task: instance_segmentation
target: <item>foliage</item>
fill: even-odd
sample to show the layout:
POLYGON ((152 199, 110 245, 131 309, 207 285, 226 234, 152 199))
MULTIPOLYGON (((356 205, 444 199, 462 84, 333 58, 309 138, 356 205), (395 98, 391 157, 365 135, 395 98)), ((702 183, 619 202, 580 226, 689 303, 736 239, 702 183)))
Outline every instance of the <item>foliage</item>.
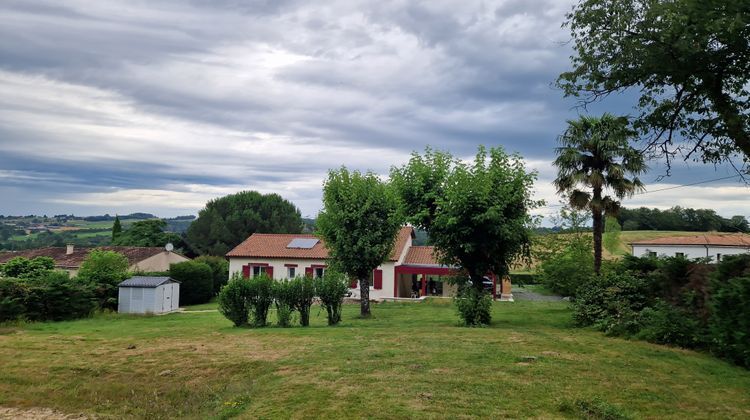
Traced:
POLYGON ((310 311, 316 291, 315 288, 315 282, 311 276, 298 276, 293 279, 290 282, 294 299, 293 308, 299 312, 300 318, 300 324, 303 326, 309 326, 310 316, 310 311))
POLYGON ((573 401, 565 401, 559 406, 560 411, 574 417, 589 420, 626 420, 633 417, 618 407, 613 405, 598 397, 590 399, 577 399, 573 401))
POLYGON ((328 269, 325 273, 323 277, 315 280, 316 295, 319 297, 321 304, 327 313, 328 325, 337 325, 341 320, 341 315, 343 300, 348 290, 349 280, 344 274, 328 269))
POLYGON ((704 232, 708 231, 731 232, 750 232, 750 227, 745 216, 737 215, 728 219, 716 214, 715 210, 685 208, 676 206, 666 210, 662 210, 655 208, 651 209, 644 207, 630 209, 622 207, 617 217, 624 230, 657 230, 680 231, 695 231, 704 232))
POLYGON ((719 266, 712 283, 713 288, 710 302, 711 308, 711 315, 709 324, 710 340, 709 344, 713 352, 738 364, 750 367, 750 255, 742 255, 740 256, 728 256, 719 266))
POLYGON ((180 305, 191 305, 205 303, 209 301, 213 295, 213 273, 211 267, 205 263, 197 261, 183 261, 185 262, 175 263, 170 265, 170 277, 175 280, 180 282, 180 305))
POLYGON ((636 120, 636 126, 642 133, 651 133, 647 144, 670 159, 677 150, 688 158, 699 153, 703 161, 718 163, 737 154, 750 160, 750 93, 748 89, 750 76, 750 9, 744 1, 708 1, 686 0, 661 1, 617 0, 584 0, 579 2, 567 16, 566 24, 573 38, 575 54, 571 57, 573 70, 561 74, 558 83, 568 95, 582 97, 584 101, 593 101, 613 93, 627 90, 640 92, 638 106, 641 111, 636 120))
POLYGON ((263 327, 267 325, 268 312, 274 301, 274 280, 265 274, 264 274, 247 279, 249 287, 248 302, 253 318, 253 325, 257 327, 263 327))
POLYGON ((558 169, 558 176, 553 182, 559 193, 568 195, 572 207, 578 209, 587 209, 591 211, 593 221, 594 271, 600 274, 602 255, 603 214, 615 215, 620 207, 619 199, 631 196, 636 192, 645 188, 637 176, 646 170, 644 159, 640 152, 628 144, 635 135, 626 118, 605 114, 600 117, 581 117, 577 120, 568 120, 568 127, 559 139, 561 146, 556 149, 557 157, 553 163, 558 169), (612 191, 614 198, 603 195, 608 189, 612 191))
POLYGON ((207 264, 212 270, 213 286, 213 291, 214 295, 218 294, 222 287, 227 283, 229 276, 229 263, 224 257, 212 256, 199 256, 192 261, 195 261, 207 264))
POLYGON ((627 274, 615 273, 607 273, 600 276, 595 276, 586 284, 581 286, 573 303, 574 313, 573 318, 577 325, 582 326, 592 325, 608 334, 617 335, 627 335, 637 333, 641 326, 639 316, 642 310, 653 303, 653 296, 648 282, 644 279, 627 274))
POLYGON ((80 318, 90 316, 97 306, 97 301, 91 285, 70 279, 66 271, 48 271, 34 278, 18 279, 0 279, 0 322, 18 319, 24 319, 30 321, 59 321, 80 318))
POLYGON ((248 300, 248 296, 250 295, 249 282, 244 279, 240 273, 235 273, 232 278, 220 291, 218 297, 218 304, 220 313, 235 324, 237 327, 248 324, 250 308, 248 300))
POLYGON ((542 259, 538 269, 538 274, 540 281, 548 289, 560 295, 575 297, 580 286, 586 284, 594 276, 593 263, 593 257, 590 237, 581 235, 556 235, 557 243, 565 244, 547 252, 546 257, 542 259))
POLYGON ((618 221, 616 217, 611 216, 607 216, 605 220, 604 230, 603 237, 603 246, 610 254, 615 255, 619 252, 618 251, 620 240, 621 226, 618 221))
POLYGON ((483 290, 479 290, 474 287, 460 287, 459 292, 454 299, 455 305, 460 318, 465 326, 480 326, 489 325, 491 321, 492 298, 491 295, 483 290))
POLYGON ((23 257, 14 257, 1 266, 0 267, 0 271, 5 277, 26 278, 34 278, 44 274, 49 271, 54 269, 54 260, 49 257, 37 257, 30 259, 23 257))
POLYGON ((122 227, 119 216, 116 216, 112 227, 112 241, 115 241, 122 232, 122 227))
POLYGON ((168 223, 161 219, 151 219, 134 222, 130 227, 119 234, 112 241, 112 245, 123 246, 156 247, 162 247, 169 243, 171 243, 177 247, 182 247, 182 240, 177 234, 164 231, 168 223))
POLYGON ((538 274, 532 273, 510 273, 509 275, 511 279, 512 284, 515 286, 519 286, 535 284, 539 283, 539 278, 538 274))
POLYGON ((700 346, 704 340, 702 336, 702 327, 697 319, 689 312, 681 308, 659 300, 653 306, 644 308, 640 313, 640 319, 641 327, 634 337, 655 343, 676 345, 687 348, 695 348, 700 346))
POLYGON ((117 309, 118 291, 118 284, 127 279, 129 263, 126 257, 121 254, 111 251, 107 251, 95 249, 89 252, 89 253, 82 263, 77 275, 79 281, 86 282, 93 286, 101 309, 117 309))
POLYGON ((282 327, 289 327, 291 324, 293 315, 297 301, 297 289, 291 280, 281 280, 279 281, 274 281, 272 287, 272 291, 276 308, 277 324, 282 327))
POLYGON ((187 231, 186 238, 188 244, 197 254, 222 256, 254 233, 299 233, 303 227, 299 210, 290 202, 275 194, 263 195, 254 191, 244 191, 209 201, 204 209, 200 211, 197 219, 191 223, 187 231))
POLYGON ((387 259, 393 250, 395 239, 402 222, 399 212, 397 198, 392 189, 371 172, 363 174, 358 171, 350 171, 343 167, 338 170, 329 171, 328 177, 323 186, 323 210, 317 218, 317 228, 320 235, 325 241, 333 267, 341 272, 359 280, 360 288, 361 316, 366 317, 370 315, 369 296, 370 273, 387 259))

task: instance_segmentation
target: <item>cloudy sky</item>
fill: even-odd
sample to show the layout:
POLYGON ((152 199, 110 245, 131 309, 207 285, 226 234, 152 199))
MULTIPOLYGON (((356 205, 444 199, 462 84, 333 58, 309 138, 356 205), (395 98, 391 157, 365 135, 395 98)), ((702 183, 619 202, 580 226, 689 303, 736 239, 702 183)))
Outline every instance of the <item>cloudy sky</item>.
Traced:
MULTIPOLYGON (((529 166, 540 171, 536 195, 552 204, 559 202, 551 186, 553 149, 566 120, 583 112, 551 85, 558 74, 567 68, 570 47, 561 23, 572 2, 567 0, 357 1, 234 0, 150 1, 68 0, 64 1, 4 0, 0 2, 0 214, 93 214, 144 211, 164 216, 196 214, 208 199, 246 189, 278 193, 295 203, 305 215, 315 216, 320 207, 321 183, 327 169, 342 166, 387 174, 389 166, 405 163, 410 152, 431 145, 469 158, 479 144, 500 145, 525 157, 529 166)), ((624 204, 663 207, 677 205, 714 208, 722 215, 750 214, 747 207, 748 188, 733 178, 724 181, 636 196, 624 204)), ((732 169, 692 163, 678 166, 671 177, 659 180, 665 170, 656 162, 645 179, 649 190, 733 175, 732 169)), ((592 112, 632 113, 633 98, 625 95, 588 109, 592 112)))

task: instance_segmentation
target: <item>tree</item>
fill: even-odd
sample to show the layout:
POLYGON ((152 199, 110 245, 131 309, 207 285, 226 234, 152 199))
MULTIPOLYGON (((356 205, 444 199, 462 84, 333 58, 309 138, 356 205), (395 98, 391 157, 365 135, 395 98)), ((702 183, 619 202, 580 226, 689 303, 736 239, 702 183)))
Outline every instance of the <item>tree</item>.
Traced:
POLYGON ((667 159, 676 151, 683 151, 687 160, 697 151, 705 162, 719 162, 737 154, 744 155, 745 162, 750 160, 750 94, 747 89, 750 79, 750 3, 742 1, 702 0, 582 0, 573 9, 563 26, 570 27, 575 54, 571 57, 573 69, 560 75, 558 83, 567 96, 578 96, 587 103, 631 88, 640 91, 639 112, 635 127, 644 133, 651 132, 649 145, 666 153, 667 159), (674 141, 677 145, 675 151, 673 143, 675 133, 690 142, 674 141))
POLYGON ((618 252, 621 231, 622 229, 616 217, 610 215, 606 217, 605 222, 603 238, 603 246, 610 254, 614 255, 618 252))
POLYGON ((481 146, 472 165, 454 159, 446 152, 435 152, 428 148, 423 157, 415 153, 407 164, 400 168, 391 168, 392 182, 409 221, 427 231, 442 263, 463 268, 469 276, 472 288, 464 288, 465 278, 459 281, 460 296, 456 303, 460 315, 468 326, 490 322, 490 307, 487 303, 487 294, 483 289, 483 277, 490 272, 501 276, 508 273, 510 263, 529 252, 531 218, 527 211, 538 204, 531 200, 531 188, 536 177, 536 173, 527 173, 519 156, 506 154, 502 148, 492 148, 488 151, 481 146))
POLYGON ((112 239, 114 242, 117 238, 122 232, 122 226, 120 221, 119 216, 116 215, 113 225, 112 230, 112 239))
POLYGON ((117 309, 118 291, 118 284, 123 281, 128 277, 128 271, 129 263, 126 257, 119 253, 111 251, 96 250, 92 250, 84 260, 77 274, 77 279, 81 281, 88 282, 95 287, 95 292, 101 308, 113 309, 117 309))
POLYGON ((326 244, 333 267, 359 281, 361 301, 361 317, 370 317, 369 294, 369 278, 374 269, 386 260, 391 252, 402 221, 396 196, 391 188, 374 174, 370 172, 363 174, 358 171, 350 171, 344 167, 338 170, 330 170, 323 188, 323 210, 317 218, 317 229, 326 244))
POLYGON ((637 176, 647 170, 642 154, 628 144, 635 135, 626 118, 605 114, 601 117, 581 117, 577 120, 568 121, 568 127, 559 139, 561 146, 556 149, 557 156, 554 163, 558 170, 558 175, 554 182, 558 192, 569 196, 571 206, 578 209, 588 209, 592 212, 594 252, 594 272, 600 273, 602 254, 603 214, 616 215, 621 202, 602 194, 609 188, 618 200, 643 189, 643 185, 637 176), (591 193, 577 188, 591 189, 591 193))
POLYGON ((211 268, 208 264, 197 261, 186 261, 178 263, 174 263, 170 265, 169 276, 173 279, 180 282, 180 305, 189 305, 200 304, 208 302, 214 294, 213 290, 213 273, 211 268))
POLYGON ((197 219, 193 221, 187 231, 186 240, 190 247, 196 252, 202 255, 213 255, 222 256, 254 233, 300 233, 302 229, 302 222, 299 210, 290 202, 275 194, 263 195, 254 191, 245 191, 219 198, 208 202, 205 208, 200 211, 197 219))
POLYGON ((0 267, 0 273, 4 274, 6 277, 25 278, 35 278, 46 274, 50 271, 54 269, 54 260, 49 257, 37 257, 30 259, 23 257, 14 257, 0 267))
POLYGON ((172 243, 179 247, 182 241, 179 235, 169 232, 164 231, 167 225, 166 221, 159 219, 151 219, 136 222, 132 224, 130 228, 117 235, 112 241, 113 245, 124 246, 155 247, 163 247, 168 243, 172 243))

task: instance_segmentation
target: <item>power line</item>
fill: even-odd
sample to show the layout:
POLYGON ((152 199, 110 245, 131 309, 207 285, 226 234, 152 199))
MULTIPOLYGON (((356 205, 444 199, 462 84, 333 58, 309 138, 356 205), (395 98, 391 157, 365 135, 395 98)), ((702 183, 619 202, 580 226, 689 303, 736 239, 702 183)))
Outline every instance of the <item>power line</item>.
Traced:
MULTIPOLYGON (((713 179, 700 181, 692 183, 673 186, 654 190, 649 190, 636 193, 632 195, 642 195, 650 193, 659 192, 681 188, 691 186, 724 180, 740 177, 743 176, 740 174, 735 174, 735 175, 713 179)), ((560 207, 564 206, 564 204, 552 204, 554 205, 549 205, 539 208, 542 209, 547 208, 560 207)))

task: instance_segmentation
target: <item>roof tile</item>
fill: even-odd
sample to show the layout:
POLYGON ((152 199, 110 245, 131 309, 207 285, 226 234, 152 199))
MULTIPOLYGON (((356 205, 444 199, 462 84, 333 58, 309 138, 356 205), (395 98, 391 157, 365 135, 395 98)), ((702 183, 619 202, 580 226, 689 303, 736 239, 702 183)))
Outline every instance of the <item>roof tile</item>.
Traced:
POLYGON ((67 254, 67 247, 49 247, 18 251, 0 252, 0 265, 13 258, 18 257, 34 258, 37 257, 51 257, 55 262, 55 266, 59 268, 69 268, 74 269, 78 268, 91 250, 96 249, 118 252, 123 255, 128 259, 129 265, 133 265, 139 262, 165 251, 164 247, 138 247, 116 246, 105 246, 94 248, 74 247, 73 254, 67 254))

